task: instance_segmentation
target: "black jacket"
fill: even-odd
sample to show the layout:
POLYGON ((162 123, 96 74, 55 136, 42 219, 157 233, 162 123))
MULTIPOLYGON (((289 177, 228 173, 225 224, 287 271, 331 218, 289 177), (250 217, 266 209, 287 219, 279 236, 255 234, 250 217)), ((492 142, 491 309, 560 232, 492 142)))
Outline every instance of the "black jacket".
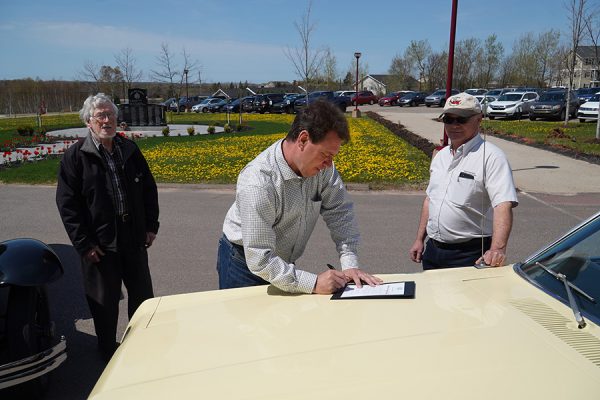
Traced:
MULTIPOLYGON (((89 134, 85 139, 79 141, 65 152, 60 164, 56 197, 57 206, 66 230, 75 248, 82 256, 95 245, 99 245, 102 249, 116 251, 116 214, 113 200, 111 179, 107 164, 95 146, 89 134)), ((114 140, 119 142, 122 151, 125 179, 125 185, 136 245, 144 247, 147 232, 158 232, 159 224, 158 220, 159 212, 157 187, 146 161, 138 147, 133 141, 116 136, 114 140)))

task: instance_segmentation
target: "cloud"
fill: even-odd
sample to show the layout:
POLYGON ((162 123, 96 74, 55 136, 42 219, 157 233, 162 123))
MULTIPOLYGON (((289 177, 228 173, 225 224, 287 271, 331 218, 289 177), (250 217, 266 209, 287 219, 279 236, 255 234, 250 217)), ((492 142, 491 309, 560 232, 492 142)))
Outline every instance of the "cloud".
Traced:
POLYGON ((198 39, 173 35, 165 35, 152 31, 143 31, 112 25, 98 25, 86 23, 78 23, 65 22, 61 23, 37 23, 30 25, 28 35, 37 41, 41 43, 75 49, 86 49, 91 52, 106 50, 116 53, 120 48, 131 47, 135 52, 159 54, 161 43, 168 43, 172 52, 178 53, 185 47, 187 52, 193 55, 200 56, 204 55, 212 57, 235 57, 239 55, 251 55, 255 57, 266 57, 282 54, 282 48, 277 46, 257 43, 249 43, 227 40, 218 40, 198 39))

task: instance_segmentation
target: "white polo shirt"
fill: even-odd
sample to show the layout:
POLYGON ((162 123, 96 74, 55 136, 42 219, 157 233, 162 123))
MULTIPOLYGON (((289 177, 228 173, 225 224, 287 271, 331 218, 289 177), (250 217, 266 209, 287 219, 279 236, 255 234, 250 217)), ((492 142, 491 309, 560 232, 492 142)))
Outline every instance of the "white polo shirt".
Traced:
POLYGON ((495 145, 486 141, 478 134, 462 145, 452 154, 450 146, 446 146, 433 158, 430 168, 430 179, 427 191, 429 202, 429 217, 427 225, 427 233, 429 237, 441 242, 450 243, 459 243, 475 238, 492 235, 493 207, 503 202, 510 201, 515 207, 518 203, 511 168, 505 154, 495 145))

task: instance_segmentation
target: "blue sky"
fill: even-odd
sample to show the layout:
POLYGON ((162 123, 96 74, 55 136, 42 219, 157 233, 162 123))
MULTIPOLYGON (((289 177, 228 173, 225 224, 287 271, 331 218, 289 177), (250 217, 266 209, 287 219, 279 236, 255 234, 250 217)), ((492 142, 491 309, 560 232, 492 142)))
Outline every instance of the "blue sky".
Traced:
MULTIPOLYGON (((203 82, 247 81, 257 83, 273 80, 296 80, 293 67, 283 51, 286 47, 300 47, 299 36, 293 24, 300 19, 306 7, 305 0, 147 0, 143 1, 113 0, 78 0, 26 1, 0 0, 0 79, 33 78, 75 80, 87 60, 102 65, 115 65, 114 56, 122 49, 130 47, 146 80, 151 69, 157 69, 156 59, 162 42, 168 43, 172 53, 180 53, 183 47, 201 67, 200 76, 203 82)), ((448 49, 452 0, 383 0, 374 2, 350 0, 313 0, 312 20, 316 25, 313 37, 313 48, 328 46, 335 55, 340 73, 347 71, 355 51, 362 51, 361 63, 367 63, 369 73, 386 73, 394 56, 403 52, 411 40, 427 39, 434 50, 448 49)), ((456 40, 473 37, 483 39, 494 32, 509 52, 515 40, 525 32, 539 33, 554 28, 566 36, 568 22, 562 0, 459 0, 456 40)), ((198 81, 197 72, 190 80, 198 81)))

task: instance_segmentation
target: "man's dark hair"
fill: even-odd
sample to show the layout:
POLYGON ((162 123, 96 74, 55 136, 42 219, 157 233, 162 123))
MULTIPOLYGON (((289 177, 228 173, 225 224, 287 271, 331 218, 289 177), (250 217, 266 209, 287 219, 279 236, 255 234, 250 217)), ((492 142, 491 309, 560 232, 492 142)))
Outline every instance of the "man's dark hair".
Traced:
POLYGON ((301 110, 295 118, 291 128, 285 139, 295 142, 302 130, 308 131, 311 142, 318 143, 323 140, 328 132, 335 131, 339 138, 345 143, 350 140, 350 135, 347 122, 345 116, 337 106, 329 101, 322 100, 318 100, 308 105, 304 110, 301 110))

